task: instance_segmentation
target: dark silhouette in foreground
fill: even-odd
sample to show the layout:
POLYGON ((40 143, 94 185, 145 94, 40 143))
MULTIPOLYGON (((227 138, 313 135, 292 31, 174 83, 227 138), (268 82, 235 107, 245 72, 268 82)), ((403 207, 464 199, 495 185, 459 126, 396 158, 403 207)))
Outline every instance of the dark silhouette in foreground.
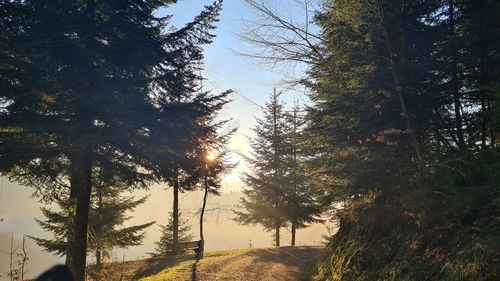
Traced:
POLYGON ((39 276, 35 281, 73 281, 74 279, 73 275, 69 268, 65 265, 58 265, 53 267, 39 276))

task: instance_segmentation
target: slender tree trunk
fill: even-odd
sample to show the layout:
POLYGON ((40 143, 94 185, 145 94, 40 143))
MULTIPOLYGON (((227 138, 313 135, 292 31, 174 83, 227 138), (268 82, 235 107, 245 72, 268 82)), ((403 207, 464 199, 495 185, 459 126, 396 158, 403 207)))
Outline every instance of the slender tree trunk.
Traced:
POLYGON ((205 175, 204 178, 204 194, 202 206, 200 216, 200 238, 201 242, 200 247, 198 254, 198 258, 203 258, 204 246, 204 242, 203 225, 204 215, 206 207, 208 196, 208 186, 207 175, 205 175))
POLYGON ((76 163, 75 172, 71 175, 76 177, 71 180, 71 184, 76 184, 70 188, 74 189, 76 197, 76 209, 74 229, 74 238, 69 247, 70 249, 68 260, 69 261, 68 265, 73 273, 76 281, 85 281, 85 275, 87 251, 87 238, 89 218, 88 217, 90 206, 90 201, 92 185, 91 177, 92 161, 91 148, 87 147, 85 150, 80 151, 81 155, 77 156, 78 162, 76 163), (76 173, 76 171, 80 171, 80 173, 76 173))
POLYGON ((291 225, 291 246, 295 246, 296 242, 296 223, 293 219, 291 225))
MULTIPOLYGON (((489 127, 491 139, 491 147, 494 148, 496 147, 496 137, 495 133, 492 128, 491 126, 489 127)), ((488 111, 490 111, 494 104, 494 100, 493 102, 490 97, 488 100, 488 111)))
POLYGON ((12 231, 11 235, 10 246, 10 250, 9 254, 10 258, 9 263, 9 273, 11 281, 15 280, 14 279, 14 270, 13 266, 14 262, 14 234, 12 231))
POLYGON ((457 60, 457 52, 455 44, 455 21, 454 4, 454 0, 448 0, 449 10, 449 20, 450 38, 452 46, 451 49, 452 54, 451 58, 452 76, 451 85, 454 104, 455 121, 456 133, 457 131, 458 147, 462 150, 466 148, 465 140, 463 130, 463 123, 461 109, 461 103, 460 99, 458 75, 457 60))
POLYGON ((410 117, 408 113, 407 107, 405 99, 403 95, 403 86, 401 82, 401 77, 399 69, 399 63, 394 60, 398 56, 401 62, 404 59, 403 52, 405 48, 404 32, 401 39, 401 50, 399 55, 394 50, 392 44, 391 39, 387 30, 383 8, 379 6, 378 11, 380 19, 380 24, 383 30, 389 59, 390 63, 391 71, 396 93, 399 100, 400 105, 401 109, 401 114, 404 120, 412 141, 414 147, 415 155, 417 159, 418 172, 418 176, 417 180, 420 187, 421 185, 421 175, 423 164, 423 160, 419 142, 412 124, 410 117))
POLYGON ((276 247, 280 247, 280 224, 278 220, 276 220, 275 233, 275 245, 276 247))
POLYGON ((179 192, 179 181, 177 172, 176 172, 174 180, 173 191, 173 250, 174 254, 177 253, 178 246, 179 240, 179 198, 178 200, 179 192))
POLYGON ((99 271, 101 267, 101 263, 102 259, 101 252, 100 250, 96 250, 96 271, 99 271))
POLYGON ((203 229, 203 222, 206 205, 208 196, 208 186, 207 177, 205 174, 204 181, 204 195, 203 200, 200 217, 200 240, 204 240, 203 229))
MULTIPOLYGON (((481 129, 481 141, 483 149, 487 148, 487 141, 488 135, 490 138, 490 146, 495 148, 495 137, 492 129, 489 125, 489 115, 491 111, 492 99, 483 87, 487 85, 490 80, 488 76, 490 72, 487 66, 488 54, 488 49, 487 44, 484 44, 481 49, 480 54, 480 60, 479 64, 480 72, 479 87, 481 103, 481 116, 482 120, 481 129)), ((487 27, 481 17, 479 20, 480 34, 485 34, 487 27)), ((480 9, 484 9, 483 2, 479 0, 478 4, 480 9)), ((481 37, 481 41, 483 42, 488 40, 488 38, 481 37)))
POLYGON ((95 230, 95 239, 98 241, 95 241, 97 246, 96 255, 96 269, 100 271, 101 265, 101 260, 102 256, 101 254, 102 246, 101 241, 102 241, 100 236, 103 225, 102 223, 103 201, 103 197, 102 190, 103 186, 101 182, 98 188, 98 215, 99 221, 95 230))
POLYGON ((483 149, 487 147, 488 123, 487 120, 487 113, 488 109, 485 95, 483 91, 484 90, 480 90, 480 95, 481 115, 481 144, 483 149))

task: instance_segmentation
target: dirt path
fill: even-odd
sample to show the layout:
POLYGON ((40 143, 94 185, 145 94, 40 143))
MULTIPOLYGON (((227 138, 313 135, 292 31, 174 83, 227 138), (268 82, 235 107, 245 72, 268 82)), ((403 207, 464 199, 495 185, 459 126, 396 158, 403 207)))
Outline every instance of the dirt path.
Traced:
POLYGON ((279 247, 281 248, 261 249, 238 255, 196 269, 196 276, 192 276, 191 280, 206 281, 216 281, 228 280, 235 281, 239 280, 250 281, 298 281, 300 276, 301 271, 305 267, 310 266, 312 261, 320 256, 322 252, 321 248, 317 247, 279 247))

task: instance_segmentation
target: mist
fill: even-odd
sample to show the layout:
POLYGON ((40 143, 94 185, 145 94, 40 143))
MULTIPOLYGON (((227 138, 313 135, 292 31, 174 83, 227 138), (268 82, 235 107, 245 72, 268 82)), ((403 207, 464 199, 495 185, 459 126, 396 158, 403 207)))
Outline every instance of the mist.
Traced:
MULTIPOLYGON (((234 216, 232 210, 237 208, 239 199, 243 196, 242 192, 237 190, 241 188, 240 183, 226 183, 221 196, 209 195, 205 224, 205 246, 207 251, 255 247, 272 247, 272 233, 264 231, 260 226, 242 226, 231 220, 234 216)), ((20 245, 23 235, 50 238, 52 234, 43 231, 36 222, 35 218, 43 220, 44 218, 39 208, 41 204, 31 196, 33 189, 2 179, 1 185, 0 212, 0 236, 0 276, 0 280, 9 280, 6 275, 9 270, 9 256, 6 252, 10 251, 10 240, 13 232, 14 238, 14 248, 20 245)), ((116 249, 111 252, 111 257, 113 261, 131 260, 148 258, 150 253, 154 252, 154 243, 160 239, 160 225, 166 224, 168 220, 168 215, 172 208, 172 190, 162 185, 156 185, 147 190, 137 190, 130 194, 137 198, 149 195, 147 202, 136 208, 135 212, 130 214, 131 218, 124 226, 135 225, 153 221, 157 222, 147 229, 143 245, 131 247, 127 249, 116 249)), ((27 237, 25 246, 28 250, 27 277, 34 277, 47 268, 57 263, 64 262, 64 259, 45 252, 27 237)), ((195 239, 199 239, 199 216, 198 211, 201 205, 203 195, 201 191, 181 193, 179 197, 181 211, 184 218, 190 221, 195 239)), ((297 231, 297 245, 319 245, 323 242, 322 235, 327 234, 326 225, 316 224, 308 228, 297 231)), ((283 245, 289 245, 291 237, 288 229, 283 229, 281 238, 283 245)), ((89 263, 93 263, 95 258, 89 255, 89 263)))

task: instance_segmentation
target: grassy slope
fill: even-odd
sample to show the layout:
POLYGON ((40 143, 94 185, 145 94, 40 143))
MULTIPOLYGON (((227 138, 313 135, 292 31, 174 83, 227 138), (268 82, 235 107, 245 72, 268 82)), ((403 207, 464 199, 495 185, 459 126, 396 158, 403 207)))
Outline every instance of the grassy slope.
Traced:
POLYGON ((237 255, 249 252, 252 249, 241 249, 237 250, 215 251, 205 253, 204 258, 196 263, 193 259, 182 262, 175 266, 167 268, 157 274, 147 277, 140 279, 142 281, 149 281, 172 280, 190 280, 194 268, 201 269, 210 265, 216 263, 226 260, 237 255))
MULTIPOLYGON (((190 280, 193 267, 195 264, 195 260, 194 255, 190 254, 174 258, 160 259, 148 259, 144 260, 128 261, 120 263, 114 263, 105 265, 106 271, 110 272, 110 280, 130 281, 135 280, 151 281, 154 280, 190 280)), ((203 259, 196 263, 197 268, 201 269, 210 264, 228 259, 237 255, 252 251, 252 249, 240 249, 236 250, 216 251, 206 252, 203 259)))
POLYGON ((399 195, 395 193, 390 199, 382 198, 346 213, 342 218, 339 232, 332 237, 326 251, 327 255, 319 264, 313 277, 315 281, 353 280, 358 281, 427 281, 500 281, 500 150, 455 157, 446 162, 447 165, 435 172, 436 177, 420 190, 406 190, 399 195))

